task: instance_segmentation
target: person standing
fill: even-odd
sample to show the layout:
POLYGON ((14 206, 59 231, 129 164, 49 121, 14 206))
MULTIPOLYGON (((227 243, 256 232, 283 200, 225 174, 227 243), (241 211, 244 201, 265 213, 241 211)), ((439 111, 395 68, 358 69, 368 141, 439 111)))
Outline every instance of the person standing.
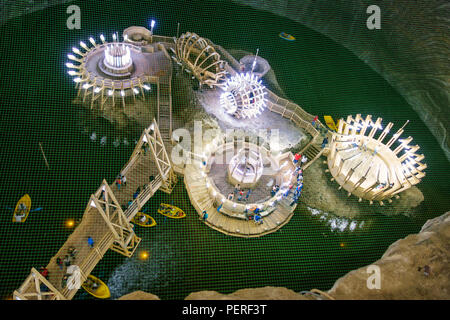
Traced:
POLYGON ((303 166, 304 166, 308 159, 307 158, 304 154, 301 158, 302 167, 303 166))
POLYGON ((90 235, 87 240, 88 244, 91 249, 94 247, 94 241, 92 237, 90 235))
POLYGON ((240 190, 239 193, 238 201, 241 201, 243 196, 244 192, 243 190, 240 190))
POLYGON ((208 217, 208 214, 204 209, 203 214, 203 221, 206 221, 208 217))
POLYGON ((248 189, 247 193, 246 194, 245 201, 247 202, 251 193, 251 189, 248 189))
POLYGON ((327 137, 325 137, 322 142, 322 149, 325 148, 328 143, 328 141, 327 137))
POLYGON ((237 184, 235 185, 234 194, 237 194, 240 190, 240 184, 237 184))
POLYGON ((56 260, 56 263, 59 267, 61 271, 63 268, 63 262, 59 256, 56 260))
POLYGON ((121 183, 121 179, 119 176, 116 180, 116 184, 118 188, 119 192, 120 191, 121 183))
POLYGON ((45 278, 48 280, 49 276, 49 272, 48 269, 43 266, 40 269, 40 274, 45 278))

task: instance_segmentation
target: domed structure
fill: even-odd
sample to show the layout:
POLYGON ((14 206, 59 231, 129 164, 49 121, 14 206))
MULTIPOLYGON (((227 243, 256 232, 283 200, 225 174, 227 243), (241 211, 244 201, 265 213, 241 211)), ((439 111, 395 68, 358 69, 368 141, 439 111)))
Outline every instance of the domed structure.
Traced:
POLYGON ((240 149, 237 153, 231 160, 228 166, 228 178, 229 182, 233 185, 239 184, 243 188, 253 188, 257 184, 263 173, 263 169, 264 169, 262 156, 257 148, 250 148, 248 147, 240 149))
POLYGON ((374 123, 370 114, 364 120, 359 113, 355 118, 348 116, 346 121, 340 119, 337 132, 333 133, 327 160, 329 171, 340 187, 348 191, 348 196, 352 194, 358 197, 360 201, 364 199, 369 200, 371 204, 375 201, 379 201, 383 206, 383 200, 388 199, 391 203, 391 198, 420 182, 425 175, 423 171, 427 166, 421 162, 424 158, 424 154, 420 155, 416 153, 419 149, 419 145, 409 146, 413 138, 399 139, 408 121, 389 139, 387 143, 383 143, 394 124, 390 122, 383 130, 382 123, 382 118, 378 118, 374 123), (379 129, 381 132, 378 137, 374 137, 379 129))
POLYGON ((93 45, 90 47, 81 41, 80 46, 85 50, 84 52, 75 47, 72 50, 74 54, 68 54, 68 58, 77 64, 70 62, 66 63, 69 75, 74 76, 73 80, 79 90, 78 95, 82 94, 83 102, 90 96, 91 109, 96 101, 102 110, 106 101, 112 101, 113 106, 116 99, 121 99, 123 108, 125 105, 125 98, 131 96, 135 99, 138 95, 144 97, 146 91, 151 90, 151 68, 147 63, 141 48, 130 43, 126 42, 119 42, 117 34, 113 34, 113 42, 108 43, 103 35, 100 36, 101 44, 96 43, 95 39, 91 37, 88 41, 93 45))
POLYGON ((216 51, 212 43, 194 33, 187 32, 181 35, 176 42, 176 52, 177 58, 183 66, 183 67, 188 69, 199 82, 201 86, 204 84, 212 87, 221 84, 225 79, 226 72, 225 69, 225 61, 221 60, 220 56, 216 51))
POLYGON ((224 91, 220 98, 221 105, 227 113, 239 118, 250 118, 258 116, 264 109, 266 104, 266 100, 265 96, 267 93, 264 86, 261 84, 261 80, 253 74, 249 73, 238 74, 228 79, 223 89, 224 91))
POLYGON ((104 52, 104 59, 99 61, 98 65, 101 70, 108 75, 114 77, 125 77, 130 76, 131 72, 133 69, 133 62, 131 58, 130 46, 123 43, 121 44, 117 43, 113 43, 107 45, 104 52))

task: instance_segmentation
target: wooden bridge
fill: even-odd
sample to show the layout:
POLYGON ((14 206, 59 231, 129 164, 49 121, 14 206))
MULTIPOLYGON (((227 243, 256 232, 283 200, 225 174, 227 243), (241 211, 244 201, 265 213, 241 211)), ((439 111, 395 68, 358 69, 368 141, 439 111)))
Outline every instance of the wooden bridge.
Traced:
POLYGON ((66 268, 58 266, 57 259, 63 260, 73 246, 76 250, 76 255, 71 264, 78 266, 81 274, 81 283, 85 281, 96 265, 103 257, 107 250, 111 249, 128 257, 132 256, 141 240, 135 233, 130 222, 135 215, 155 193, 159 189, 170 194, 176 182, 176 177, 172 169, 157 123, 154 119, 152 125, 143 132, 128 162, 121 171, 121 175, 126 177, 126 184, 120 187, 114 183, 110 186, 105 179, 95 193, 91 195, 87 205, 81 222, 46 267, 49 272, 48 279, 44 278, 34 267, 30 274, 20 288, 14 292, 14 298, 20 300, 59 300, 72 299, 77 292, 77 288, 70 289, 62 283, 66 268), (142 188, 140 194, 133 200, 133 195, 138 188, 142 188), (93 243, 92 248, 88 243, 88 237, 92 237, 93 243))

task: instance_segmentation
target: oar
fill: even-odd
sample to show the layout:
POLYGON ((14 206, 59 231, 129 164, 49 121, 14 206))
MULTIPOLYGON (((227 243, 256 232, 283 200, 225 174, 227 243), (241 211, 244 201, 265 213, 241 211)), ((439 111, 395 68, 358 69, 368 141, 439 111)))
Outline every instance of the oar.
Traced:
POLYGON ((11 211, 15 211, 13 209, 7 206, 5 206, 5 209, 7 209, 11 211))
POLYGON ((30 209, 30 213, 33 212, 41 211, 43 208, 42 207, 38 207, 38 208, 31 210, 30 209))

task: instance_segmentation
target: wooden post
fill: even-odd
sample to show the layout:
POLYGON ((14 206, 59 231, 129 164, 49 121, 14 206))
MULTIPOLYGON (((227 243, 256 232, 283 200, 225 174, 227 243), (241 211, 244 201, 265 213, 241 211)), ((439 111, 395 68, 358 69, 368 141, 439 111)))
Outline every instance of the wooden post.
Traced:
POLYGON ((48 169, 49 171, 50 169, 50 168, 46 157, 42 147, 41 142, 39 142, 39 146, 44 159, 46 165, 48 169))

